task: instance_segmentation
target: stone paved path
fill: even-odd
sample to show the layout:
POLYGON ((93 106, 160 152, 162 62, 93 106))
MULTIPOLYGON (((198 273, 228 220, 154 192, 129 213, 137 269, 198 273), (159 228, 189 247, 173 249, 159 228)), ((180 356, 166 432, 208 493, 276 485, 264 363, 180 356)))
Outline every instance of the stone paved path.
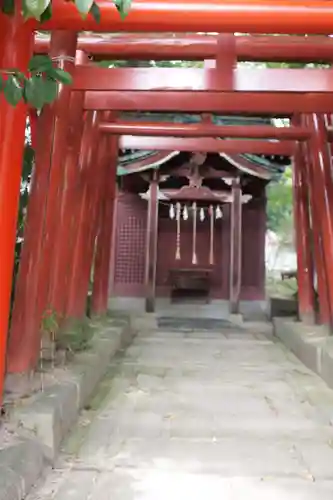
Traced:
POLYGON ((153 334, 140 335, 124 355, 116 360, 91 406, 82 416, 77 428, 69 438, 57 465, 30 496, 28 500, 249 500, 331 500, 333 496, 333 427, 329 424, 333 414, 333 393, 279 344, 261 334, 227 329, 222 333, 216 332, 191 333, 158 331, 153 334))

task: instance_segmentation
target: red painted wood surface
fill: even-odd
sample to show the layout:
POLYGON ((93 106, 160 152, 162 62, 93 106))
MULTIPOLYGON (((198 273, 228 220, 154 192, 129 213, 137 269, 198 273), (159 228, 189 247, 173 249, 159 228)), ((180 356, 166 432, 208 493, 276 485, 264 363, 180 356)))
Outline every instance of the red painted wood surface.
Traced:
POLYGON ((260 200, 256 200, 254 204, 242 204, 242 217, 241 266, 241 291, 240 298, 244 300, 257 300, 266 301, 266 281, 265 277, 266 273, 265 256, 266 230, 267 226, 266 213, 266 201, 264 191, 260 200))
MULTIPOLYGON (((107 160, 110 158, 109 145, 106 139, 101 141, 99 130, 99 121, 102 116, 98 115, 94 131, 95 150, 92 164, 94 179, 90 178, 88 196, 88 200, 86 217, 89 219, 86 241, 84 248, 84 253, 82 273, 82 284, 79 290, 82 292, 81 299, 82 304, 87 304, 87 296, 93 276, 94 264, 97 247, 98 237, 100 226, 100 218, 103 207, 103 201, 106 185, 115 189, 115 169, 113 173, 113 179, 110 171, 111 179, 106 179, 105 174, 105 168, 111 167, 107 160)), ((110 252, 112 228, 110 228, 110 236, 107 243, 108 248, 104 248, 104 252, 110 252)), ((113 205, 113 196, 107 200, 110 209, 113 205)), ((103 277, 108 283, 108 267, 106 268, 107 276, 103 277)), ((109 218, 106 223, 111 225, 112 219, 112 214, 111 219, 109 218)), ((109 196, 113 193, 109 191, 109 196)), ((107 301, 107 296, 103 298, 107 301)), ((113 167, 116 168, 116 163, 113 167)))
MULTIPOLYGON (((90 181, 88 190, 87 209, 85 216, 88 220, 85 243, 83 249, 83 262, 81 272, 81 284, 77 291, 82 309, 82 314, 87 313, 87 304, 88 294, 91 290, 93 275, 94 258, 98 233, 98 221, 101 205, 101 194, 102 190, 101 186, 102 174, 102 169, 103 165, 100 161, 94 165, 95 178, 90 181)), ((94 156, 98 160, 98 145, 96 145, 94 156)), ((96 129, 95 140, 99 141, 96 129)))
MULTIPOLYGON (((301 147, 303 155, 303 160, 306 170, 306 182, 308 187, 309 199, 309 205, 311 216, 311 226, 313 237, 313 253, 314 271, 316 272, 317 280, 317 288, 319 312, 317 320, 321 324, 329 325, 330 321, 330 310, 328 298, 328 290, 326 276, 326 269, 323 251, 323 244, 321 235, 320 204, 320 188, 309 152, 309 145, 305 142, 301 147)), ((303 123, 306 117, 302 117, 302 121, 303 123)))
POLYGON ((310 152, 310 164, 312 169, 312 180, 314 184, 315 196, 317 201, 318 217, 316 220, 319 221, 323 252, 323 258, 325 265, 325 276, 327 284, 328 294, 328 301, 330 305, 330 324, 332 324, 333 285, 333 277, 331 270, 333 263, 333 199, 331 169, 331 165, 328 145, 325 140, 325 125, 323 116, 313 114, 307 117, 307 125, 312 128, 313 132, 312 138, 309 144, 310 152))
POLYGON ((94 67, 81 65, 76 68, 74 76, 73 88, 77 90, 94 91, 147 91, 191 91, 212 92, 223 91, 277 93, 331 93, 333 89, 333 72, 329 69, 318 69, 252 68, 244 67, 234 68, 232 80, 229 74, 222 74, 215 68, 127 68, 110 68, 94 67))
POLYGON ((142 136, 138 137, 127 135, 129 136, 121 136, 120 141, 120 148, 125 149, 154 150, 168 151, 217 152, 228 154, 243 153, 275 155, 292 155, 294 151, 294 143, 290 142, 275 142, 255 140, 243 140, 231 139, 221 140, 207 137, 205 138, 187 138, 161 137, 152 137, 142 136))
POLYGON ((314 0, 302 3, 298 0, 243 0, 239 1, 227 0, 223 1, 215 0, 208 3, 201 0, 188 0, 180 3, 176 0, 161 0, 157 1, 135 0, 132 4, 131 10, 124 22, 116 11, 112 2, 100 1, 99 6, 101 10, 101 20, 98 24, 90 15, 84 19, 73 5, 63 0, 56 0, 52 5, 53 14, 51 20, 43 24, 43 29, 68 29, 80 31, 111 31, 162 32, 236 32, 244 33, 319 34, 331 34, 333 22, 333 6, 331 1, 318 1, 314 0))
POLYGON ((309 324, 314 324, 315 320, 314 301, 313 274, 313 266, 311 250, 311 244, 312 242, 310 224, 308 190, 308 184, 306 181, 306 164, 305 166, 300 143, 296 149, 293 166, 293 192, 295 237, 297 260, 298 303, 299 316, 302 321, 309 324))
MULTIPOLYGON (((96 35, 90 35, 80 36, 78 42, 78 48, 94 56, 94 60, 164 60, 198 60, 215 59, 217 52, 217 35, 209 35, 181 34, 174 36, 160 34, 156 35, 144 34, 112 34, 106 38, 96 35)), ((333 58, 333 39, 324 36, 310 37, 288 36, 264 36, 257 35, 253 36, 235 36, 237 60, 243 61, 298 62, 331 62, 333 58)), ((49 38, 41 38, 36 35, 34 49, 36 53, 43 54, 49 51, 49 38)))
MULTIPOLYGON (((71 109, 73 95, 69 86, 64 85, 59 88, 59 93, 55 109, 55 121, 51 161, 50 196, 48 209, 50 218, 46 220, 46 225, 44 237, 45 241, 44 246, 45 266, 48 266, 48 275, 43 272, 44 280, 48 276, 49 285, 47 292, 47 302, 43 304, 43 309, 49 305, 58 314, 62 316, 64 312, 64 306, 67 289, 67 263, 72 249, 69 243, 71 208, 71 196, 69 191, 75 181, 77 166, 70 158, 68 162, 68 151, 72 148, 73 135, 80 132, 80 125, 78 125, 78 119, 75 115, 78 111, 77 106, 71 109), (74 127, 79 126, 77 130, 72 126, 74 120, 74 127)), ((52 36, 56 37, 52 54, 75 57, 77 44, 77 37, 76 33, 54 32, 52 36)), ((65 62, 62 68, 73 74, 74 64, 70 62, 65 62)), ((76 99, 81 99, 79 95, 76 99)))
MULTIPOLYGON (((56 233, 58 224, 61 223, 61 205, 64 173, 63 164, 63 158, 67 137, 67 117, 70 94, 70 88, 66 86, 60 89, 58 101, 45 108, 39 120, 36 153, 36 166, 30 194, 24 234, 24 243, 22 251, 14 304, 10 338, 8 360, 8 372, 24 372, 33 369, 36 363, 39 351, 41 318, 48 305, 52 271, 56 268, 58 256, 54 254, 57 242, 56 233)), ((63 54, 74 55, 76 48, 76 38, 74 34, 68 33, 53 33, 50 52, 53 56, 63 54)))
MULTIPOLYGON (((144 285, 144 277, 146 246, 145 238, 146 234, 147 202, 142 200, 135 194, 120 192, 117 208, 115 264, 115 273, 112 290, 112 295, 120 297, 146 297, 146 289, 144 285)), ((242 208, 244 222, 242 232, 242 246, 246 251, 242 259, 242 283, 240 296, 242 300, 265 300, 265 264, 264 253, 265 231, 265 207, 261 203, 259 207, 251 207, 245 204, 242 208)), ((167 218, 159 218, 158 227, 158 250, 156 284, 156 297, 170 297, 170 286, 168 281, 169 269, 177 266, 184 267, 191 267, 192 253, 192 225, 191 220, 181 222, 181 261, 175 261, 176 237, 176 222, 167 218)), ((216 221, 214 242, 215 254, 214 272, 212 276, 212 298, 228 300, 229 296, 229 281, 228 276, 230 264, 230 218, 229 213, 230 205, 226 204, 223 208, 224 218, 216 221)), ((209 240, 209 225, 208 221, 198 224, 197 254, 199 266, 209 266, 207 247, 209 240)))
MULTIPOLYGON (((27 108, 22 102, 15 107, 8 104, 1 93, 0 98, 0 227, 1 249, 0 280, 0 404, 2 396, 5 367, 11 292, 13 281, 13 272, 17 219, 24 145, 27 108)), ((33 49, 33 37, 28 26, 23 27, 23 20, 20 13, 20 3, 15 1, 16 15, 8 16, 0 13, 0 70, 16 67, 21 71, 25 71, 33 49)))
MULTIPOLYGON (((66 313, 67 298, 69 287, 69 280, 71 276, 71 269, 73 258, 73 252, 75 243, 73 236, 77 222, 78 204, 77 188, 79 171, 79 160, 81 143, 83 131, 83 112, 84 94, 80 92, 71 93, 68 110, 66 130, 67 134, 65 147, 62 149, 63 165, 63 177, 62 198, 60 201, 60 209, 57 231, 55 237, 55 247, 54 252, 57 258, 52 268, 51 284, 52 292, 49 299, 50 303, 63 318, 66 313)), ((76 51, 76 64, 81 64, 87 61, 87 55, 81 51, 76 51)))
MULTIPOLYGON (((41 244, 41 252, 38 267, 35 271, 38 275, 37 296, 37 317, 39 321, 48 308, 61 317, 65 280, 65 276, 59 273, 70 249, 68 241, 62 240, 62 233, 68 222, 64 202, 65 186, 66 182, 65 159, 69 131, 68 124, 71 90, 69 86, 63 84, 59 89, 58 98, 53 107, 53 134, 51 147, 48 152, 49 180, 48 196, 45 214, 45 219, 41 244)), ((77 38, 75 33, 57 31, 52 34, 51 45, 51 56, 57 56, 62 55, 75 57, 77 38)), ((67 61, 60 65, 70 72, 73 72, 73 63, 67 61)), ((39 339, 36 338, 35 352, 39 353, 39 339)), ((33 361, 33 365, 37 360, 36 353, 33 361)))
POLYGON ((119 199, 119 189, 116 185, 115 192, 115 200, 113 210, 112 230, 111 243, 110 267, 109 276, 109 287, 108 294, 110 298, 113 295, 115 283, 116 257, 117 258, 116 254, 117 234, 118 207, 119 207, 118 203, 119 199))
POLYGON ((79 318, 85 315, 92 257, 91 241, 93 232, 95 227, 95 219, 94 215, 97 202, 95 194, 99 178, 99 171, 96 167, 95 162, 95 155, 97 154, 98 138, 98 122, 99 118, 97 112, 91 112, 86 115, 81 146, 79 175, 77 180, 78 184, 78 192, 79 208, 76 218, 75 230, 73 235, 74 249, 69 286, 67 309, 67 316, 75 318, 79 318))
POLYGON ((183 123, 153 122, 121 120, 109 123, 103 122, 100 125, 100 131, 120 135, 153 136, 157 136, 165 137, 169 136, 176 137, 198 137, 243 138, 265 139, 296 140, 307 140, 311 134, 306 127, 299 127, 293 126, 289 127, 259 126, 255 125, 243 126, 221 126, 210 123, 182 124, 183 123))
POLYGON ((220 87, 226 89, 233 88, 234 80, 234 72, 237 65, 237 60, 236 47, 235 36, 232 34, 225 33, 218 35, 217 44, 216 64, 216 68, 218 75, 218 79, 220 87))
POLYGON ((112 242, 115 200, 116 184, 116 176, 118 157, 118 140, 115 136, 109 139, 104 138, 106 142, 106 151, 103 158, 104 162, 103 168, 104 172, 102 179, 100 194, 100 212, 98 218, 99 231, 97 236, 94 265, 94 276, 92 298, 92 312, 95 314, 105 314, 108 307, 108 296, 110 275, 111 263, 111 256, 114 252, 112 248, 112 242))
MULTIPOLYGON (((91 301, 91 313, 94 315, 100 315, 105 313, 107 309, 107 296, 104 309, 103 284, 104 278, 103 273, 107 273, 108 277, 110 266, 104 267, 104 261, 103 257, 105 250, 103 241, 106 230, 106 219, 108 215, 107 210, 109 207, 109 199, 110 183, 116 184, 116 163, 113 164, 113 172, 111 173, 109 166, 110 155, 108 152, 109 140, 105 135, 100 137, 96 162, 100 171, 100 177, 98 203, 96 218, 96 238, 94 246, 93 266, 93 277, 91 301)), ((117 138, 113 137, 110 142, 114 142, 117 138)), ((111 251, 111 243, 109 240, 109 251, 111 251)), ((111 206, 114 200, 111 198, 111 206)), ((112 234, 112 226, 111 231, 112 234)))
POLYGON ((147 212, 147 202, 136 195, 129 192, 119 191, 117 201, 117 208, 116 212, 117 216, 115 232, 115 261, 113 282, 114 284, 112 292, 115 296, 120 296, 145 297, 145 288, 144 284, 145 276, 146 238, 147 212))
POLYGON ((8 372, 22 372, 30 370, 34 350, 35 338, 39 330, 39 322, 36 307, 38 288, 38 267, 41 257, 41 248, 42 244, 45 212, 47 203, 49 182, 49 160, 53 130, 53 107, 47 107, 38 120, 35 156, 35 169, 30 191, 24 230, 24 243, 21 250, 20 263, 16 283, 8 350, 8 372))
POLYGON ((210 278, 210 297, 213 299, 221 299, 228 300, 227 279, 224 278, 228 273, 228 256, 223 250, 222 246, 225 240, 228 236, 227 227, 228 223, 226 219, 220 219, 216 221, 214 233, 214 263, 212 266, 209 262, 210 223, 208 218, 204 221, 197 222, 197 233, 196 250, 198 265, 192 265, 193 239, 193 222, 192 217, 185 221, 181 219, 180 228, 180 260, 175 260, 177 235, 176 228, 177 223, 175 219, 160 217, 158 223, 158 242, 157 261, 156 284, 156 297, 170 297, 171 292, 170 269, 175 269, 180 268, 185 269, 198 268, 211 269, 212 271, 210 278))
POLYGON ((242 115, 247 114, 261 115, 265 114, 272 115, 289 116, 298 112, 311 113, 315 112, 326 113, 332 110, 332 99, 330 93, 320 92, 316 93, 270 92, 263 93, 257 92, 207 92, 182 90, 184 91, 169 91, 163 94, 159 91, 120 91, 87 91, 85 99, 85 109, 94 110, 138 111, 183 112, 194 112, 198 113, 211 112, 242 115))
MULTIPOLYGON (((144 285, 144 275, 146 246, 145 239, 146 233, 147 203, 134 194, 120 192, 117 208, 115 264, 115 273, 112 290, 113 296, 146 298, 146 289, 144 285)), ((242 282, 240 298, 244 300, 265 300, 265 265, 264 252, 265 230, 265 207, 263 203, 258 206, 243 205, 242 209, 244 223, 242 231, 243 238, 242 247, 246 249, 245 255, 242 259, 242 282)), ((190 220, 181 222, 181 261, 175 261, 176 237, 176 222, 167 218, 159 218, 158 229, 158 250, 156 284, 156 297, 170 297, 170 286, 168 282, 169 269, 177 266, 184 267, 191 267, 192 253, 192 225, 190 220), (166 253, 165 248, 169 249, 166 253)), ((228 276, 230 264, 230 220, 229 211, 230 205, 226 204, 223 208, 224 218, 216 222, 214 243, 215 251, 215 259, 214 272, 212 278, 212 298, 228 300, 229 296, 229 281, 228 276)), ((198 225, 197 253, 199 266, 209 266, 207 247, 209 240, 209 225, 206 221, 198 225)))
MULTIPOLYGON (((50 300, 60 311, 64 306, 64 296, 59 295, 68 282, 69 294, 68 309, 78 316, 84 313, 96 235, 100 176, 95 172, 93 158, 98 137, 96 112, 88 118, 81 162, 77 240, 73 256, 73 273, 67 282, 63 271, 71 263, 69 240, 64 244, 62 238, 70 233, 74 223, 67 220, 73 206, 65 188, 68 182, 74 184, 73 163, 68 178, 60 164, 67 139, 65 123, 69 101, 70 88, 64 88, 57 104, 44 111, 40 123, 43 134, 38 140, 36 176, 32 188, 26 232, 13 315, 13 329, 16 333, 11 336, 8 361, 9 371, 24 371, 34 366, 39 346, 37 335, 41 313, 50 300)), ((95 74, 83 66, 76 72, 75 88, 88 91, 85 101, 86 109, 185 111, 247 113, 273 113, 290 115, 294 112, 327 112, 331 111, 332 73, 327 70, 262 70, 238 69, 233 76, 233 81, 213 70, 176 70, 171 78, 165 71, 129 70, 96 70, 95 74), (226 92, 233 87, 238 93, 226 92)), ((211 2, 209 7, 202 1, 189 0, 182 3, 162 0, 157 3, 136 0, 126 22, 121 22, 112 3, 102 1, 102 20, 99 26, 90 17, 83 21, 74 6, 60 0, 54 0, 54 18, 43 28, 79 29, 93 27, 108 31, 110 27, 121 30, 156 29, 175 31, 207 30, 242 31, 280 31, 330 33, 333 19, 333 1, 308 2, 306 6, 295 0, 232 2, 211 2)), ((1 331, 6 332, 9 304, 10 273, 12 268, 15 222, 19 183, 18 166, 22 156, 22 144, 14 154, 17 136, 23 137, 26 109, 22 104, 13 110, 1 100, 0 113, 0 167, 2 214, 0 225, 1 234, 6 235, 3 245, 6 269, 2 266, 1 331)), ((333 303, 333 280, 329 271, 333 261, 333 228, 332 213, 333 193, 329 154, 326 142, 327 135, 322 117, 311 115, 308 122, 313 133, 310 141, 311 169, 321 234, 328 287, 329 303, 333 303)), ((242 152, 291 155, 295 145, 261 141, 217 141, 209 137, 204 140, 153 139, 144 135, 140 140, 140 148, 147 149, 206 151, 242 152)), ((0 63, 2 67, 26 65, 31 48, 30 25, 20 31, 15 29, 16 18, 7 19, 0 15, 0 63)), ((136 149, 138 139, 126 135, 121 140, 121 147, 136 149)), ((237 46, 227 53, 236 60, 237 46)), ((0 348, 0 358, 5 349, 3 333, 0 348)), ((75 40, 75 35, 63 34, 63 39, 75 40)), ((298 212, 298 220, 305 214, 298 212)), ((226 62, 221 58, 218 65, 226 62)))

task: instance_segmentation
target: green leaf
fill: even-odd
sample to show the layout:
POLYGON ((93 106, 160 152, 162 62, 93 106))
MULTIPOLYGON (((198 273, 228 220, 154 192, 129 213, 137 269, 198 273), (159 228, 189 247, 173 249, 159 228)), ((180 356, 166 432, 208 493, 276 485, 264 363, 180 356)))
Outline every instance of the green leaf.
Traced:
POLYGON ((51 0, 23 0, 23 10, 27 13, 29 17, 33 17, 39 20, 41 15, 42 15, 49 5, 51 0))
POLYGON ((48 75, 60 83, 65 84, 71 84, 72 82, 72 76, 67 72, 60 68, 55 68, 53 67, 48 73, 48 75))
POLYGON ((44 102, 47 103, 51 103, 57 98, 58 90, 58 84, 55 80, 47 78, 44 81, 44 86, 43 90, 44 96, 44 102))
POLYGON ((89 13, 91 8, 94 1, 95 0, 75 0, 75 4, 80 13, 86 15, 89 13))
POLYGON ((5 82, 4 81, 2 76, 0 74, 0 91, 2 91, 4 87, 5 82))
POLYGON ((29 71, 38 72, 44 72, 48 70, 53 68, 52 61, 48 56, 44 55, 36 55, 31 58, 31 59, 28 67, 29 71))
POLYGON ((128 14, 131 8, 132 0, 114 0, 114 3, 122 19, 124 19, 128 14))
POLYGON ((35 108, 41 109, 45 103, 44 90, 44 79, 41 77, 36 75, 26 80, 25 85, 24 92, 24 96, 25 100, 35 108))
POLYGON ((17 79, 14 75, 9 75, 5 84, 4 89, 4 94, 7 101, 7 102, 13 106, 16 106, 23 96, 23 89, 19 84, 18 80, 17 79))
POLYGON ((14 14, 15 10, 15 0, 3 0, 2 5, 2 9, 1 9, 5 14, 10 15, 14 14))
POLYGON ((41 14, 40 18, 40 22, 42 23, 47 21, 51 19, 52 15, 52 6, 51 2, 50 2, 45 11, 41 14))
POLYGON ((94 20, 98 23, 100 23, 101 17, 101 12, 99 7, 97 3, 95 2, 94 2, 91 7, 89 13, 93 16, 94 20))

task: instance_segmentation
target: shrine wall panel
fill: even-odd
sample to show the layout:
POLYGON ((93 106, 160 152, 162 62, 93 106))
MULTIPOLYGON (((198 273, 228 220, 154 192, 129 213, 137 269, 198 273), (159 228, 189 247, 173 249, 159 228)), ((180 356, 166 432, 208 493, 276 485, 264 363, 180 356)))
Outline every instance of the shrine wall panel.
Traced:
MULTIPOLYGON (((170 296, 170 287, 168 281, 170 269, 196 267, 213 268, 212 279, 212 298, 228 299, 229 291, 230 245, 230 207, 226 205, 223 209, 224 219, 216 222, 214 233, 214 266, 209 265, 210 235, 209 221, 197 222, 197 243, 196 247, 198 264, 192 265, 193 231, 192 219, 181 222, 180 243, 181 259, 176 261, 176 221, 165 218, 159 218, 157 267, 156 284, 156 292, 158 296, 170 296)), ((145 292, 144 281, 146 241, 147 202, 142 200, 136 195, 128 193, 119 193, 117 201, 115 239, 115 249, 111 290, 111 295, 126 297, 144 297, 145 292)), ((265 205, 264 201, 254 206, 248 205, 243 205, 242 236, 242 277, 241 300, 263 300, 265 296, 265 240, 266 218, 265 205)))
POLYGON ((161 217, 159 221, 158 242, 157 275, 156 279, 157 293, 160 296, 170 296, 169 277, 169 273, 170 269, 181 268, 213 268, 211 297, 216 298, 225 298, 228 291, 228 285, 224 278, 224 272, 223 270, 227 268, 229 256, 224 251, 223 239, 227 233, 227 224, 225 220, 217 220, 214 231, 214 265, 209 264, 210 242, 210 228, 209 221, 197 221, 197 229, 196 246, 197 264, 192 264, 193 250, 193 220, 181 221, 180 236, 180 260, 176 260, 176 253, 177 225, 176 221, 161 217))
POLYGON ((147 202, 142 200, 137 195, 123 192, 118 194, 117 203, 115 241, 115 248, 114 271, 112 291, 112 295, 118 296, 139 297, 144 296, 145 251, 146 241, 147 202))
POLYGON ((265 241, 266 219, 265 202, 263 201, 254 206, 248 205, 243 206, 242 231, 242 277, 241 298, 244 300, 264 300, 265 296, 265 241))

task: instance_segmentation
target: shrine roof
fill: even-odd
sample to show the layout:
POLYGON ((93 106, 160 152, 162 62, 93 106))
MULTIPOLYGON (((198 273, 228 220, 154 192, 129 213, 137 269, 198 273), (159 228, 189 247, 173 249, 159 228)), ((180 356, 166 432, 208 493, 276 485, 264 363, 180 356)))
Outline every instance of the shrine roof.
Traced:
MULTIPOLYGON (((290 157, 244 154, 238 154, 228 155, 221 153, 220 156, 236 167, 245 172, 251 174, 268 179, 279 177, 283 172, 286 166, 290 164, 290 157), (259 166, 261 174, 257 174, 259 166)), ((144 150, 124 150, 120 156, 117 172, 118 177, 152 169, 157 169, 179 154, 179 151, 168 152, 164 152, 144 150)), ((199 123, 202 119, 200 115, 182 114, 173 114, 146 113, 142 114, 126 114, 126 118, 131 117, 138 121, 165 121, 177 123, 199 123)), ((217 125, 272 125, 272 119, 268 117, 226 116, 212 115, 212 122, 217 125)))

